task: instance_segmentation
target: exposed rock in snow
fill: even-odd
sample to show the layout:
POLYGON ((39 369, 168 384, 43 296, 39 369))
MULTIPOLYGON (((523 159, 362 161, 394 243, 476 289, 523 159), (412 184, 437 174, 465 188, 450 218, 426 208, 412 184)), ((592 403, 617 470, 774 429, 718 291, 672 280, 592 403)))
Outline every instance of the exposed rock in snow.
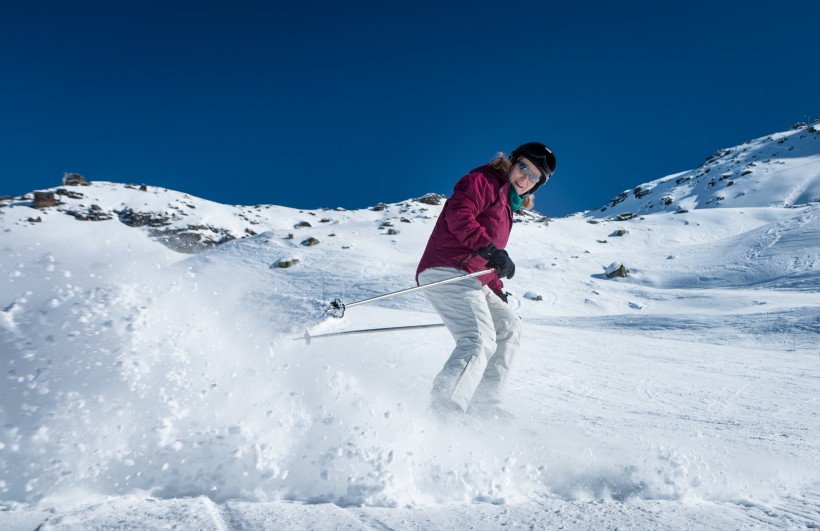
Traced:
POLYGON ((77 173, 72 173, 68 172, 70 173, 65 173, 62 180, 62 184, 65 186, 88 186, 91 184, 86 178, 81 175, 77 173))
POLYGON ((55 197, 55 193, 52 191, 35 191, 34 194, 34 199, 31 206, 38 209, 48 208, 57 206, 58 203, 55 197))
POLYGON ((619 262, 614 262, 605 268, 605 273, 607 278, 622 277, 622 278, 627 276, 629 272, 625 265, 619 262))

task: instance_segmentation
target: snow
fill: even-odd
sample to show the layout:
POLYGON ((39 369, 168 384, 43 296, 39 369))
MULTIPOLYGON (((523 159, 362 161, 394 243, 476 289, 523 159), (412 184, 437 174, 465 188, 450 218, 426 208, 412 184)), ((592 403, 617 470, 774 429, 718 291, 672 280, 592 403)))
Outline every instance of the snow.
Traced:
MULTIPOLYGON (((325 337, 320 334, 440 322, 420 292, 350 308, 338 319, 324 312, 332 298, 348 303, 414 286, 415 266, 441 207, 410 200, 381 209, 304 211, 269 205, 251 207, 220 205, 175 191, 105 182, 70 188, 84 197, 59 196, 62 206, 33 211, 28 197, 0 202, 0 364, 0 529, 167 528, 223 529, 384 528, 803 528, 820 526, 820 452, 817 398, 820 394, 820 227, 820 148, 806 129, 777 134, 731 150, 732 165, 713 168, 709 176, 731 172, 741 196, 706 205, 705 184, 688 196, 675 189, 677 203, 640 211, 633 197, 614 207, 551 220, 536 214, 518 217, 508 248, 518 271, 505 285, 524 323, 524 338, 506 403, 517 417, 506 424, 469 417, 446 424, 427 413, 429 386, 453 345, 444 328, 325 337), (168 216, 162 229, 205 234, 199 241, 237 238, 193 255, 164 246, 154 227, 128 227, 117 218, 125 209, 168 216), (770 180, 735 172, 786 137, 801 157, 770 161, 791 171, 770 180), (79 221, 64 212, 93 205, 113 215, 109 221, 79 221), (628 277, 607 279, 605 267, 624 263, 628 277), (614 218, 625 211, 638 215, 622 222, 614 218), (320 240, 314 247, 300 244, 310 236, 320 240), (287 269, 277 265, 292 258, 300 261, 287 269)), ((687 172, 640 186, 652 190, 644 202, 687 172)))

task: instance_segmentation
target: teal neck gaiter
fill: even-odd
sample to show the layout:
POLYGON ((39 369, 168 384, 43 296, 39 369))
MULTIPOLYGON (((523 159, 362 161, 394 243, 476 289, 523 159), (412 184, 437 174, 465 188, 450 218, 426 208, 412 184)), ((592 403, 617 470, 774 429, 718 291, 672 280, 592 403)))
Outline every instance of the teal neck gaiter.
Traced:
POLYGON ((510 184, 509 199, 510 205, 513 211, 518 211, 521 207, 523 203, 524 198, 519 196, 514 187, 510 184))

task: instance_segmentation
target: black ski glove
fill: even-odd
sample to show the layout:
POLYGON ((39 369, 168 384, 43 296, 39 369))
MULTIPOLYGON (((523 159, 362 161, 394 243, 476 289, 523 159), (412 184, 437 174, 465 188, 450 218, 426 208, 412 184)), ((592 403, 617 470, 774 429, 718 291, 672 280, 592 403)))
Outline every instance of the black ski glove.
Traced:
POLYGON ((496 292, 496 294, 503 302, 508 303, 508 297, 510 296, 510 292, 496 292))
POLYGON ((495 269, 499 278, 513 278, 515 271, 515 266, 513 262, 506 251, 497 249, 491 242, 488 246, 478 250, 477 254, 487 259, 487 267, 495 269))

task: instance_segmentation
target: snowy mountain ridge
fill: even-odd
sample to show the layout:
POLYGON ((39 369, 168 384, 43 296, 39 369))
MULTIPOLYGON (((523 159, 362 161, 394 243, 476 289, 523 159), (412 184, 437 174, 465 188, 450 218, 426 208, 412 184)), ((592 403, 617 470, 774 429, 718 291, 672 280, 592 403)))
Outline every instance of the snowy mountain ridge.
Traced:
MULTIPOLYGON (((624 191, 602 208, 585 213, 588 217, 612 218, 663 212, 683 213, 697 208, 738 207, 792 207, 820 201, 820 136, 814 126, 799 125, 794 129, 749 141, 740 146, 718 150, 698 168, 661 178, 624 191)), ((47 216, 54 212, 66 214, 81 220, 96 220, 118 219, 127 226, 140 228, 178 252, 196 253, 225 242, 254 235, 265 230, 286 230, 336 222, 345 218, 344 209, 308 211, 270 205, 242 206, 221 205, 183 193, 162 188, 95 181, 93 187, 79 186, 56 187, 44 192, 56 198, 52 207, 37 209, 47 216)), ((400 216, 383 222, 409 221, 412 217, 436 215, 424 203, 440 204, 446 197, 428 193, 428 199, 411 200, 398 204, 400 216)), ((0 213, 7 207, 36 205, 34 192, 17 198, 6 196, 0 198, 0 213)), ((516 216, 519 222, 544 221, 543 215, 534 212, 516 216)), ((36 223, 42 216, 29 212, 18 224, 36 223)), ((384 210, 385 205, 381 204, 368 209, 375 212, 384 210)))
POLYGON ((597 211, 610 216, 664 212, 684 212, 698 208, 741 207, 791 207, 820 201, 820 137, 814 125, 798 124, 791 130, 748 141, 739 146, 716 151, 698 168, 661 178, 622 192, 597 211))

